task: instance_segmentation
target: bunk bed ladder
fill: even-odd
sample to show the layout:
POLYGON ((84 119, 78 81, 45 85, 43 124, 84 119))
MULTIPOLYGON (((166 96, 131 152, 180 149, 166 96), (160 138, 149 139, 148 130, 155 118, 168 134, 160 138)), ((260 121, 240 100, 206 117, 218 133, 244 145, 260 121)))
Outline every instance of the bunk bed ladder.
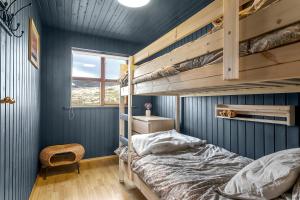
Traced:
POLYGON ((132 101, 133 87, 132 80, 134 67, 133 58, 133 56, 129 57, 128 70, 128 91, 127 95, 128 99, 127 101, 128 105, 128 114, 126 115, 125 112, 125 106, 126 96, 122 95, 120 91, 119 102, 119 135, 124 137, 125 135, 125 121, 129 122, 128 123, 128 161, 127 165, 128 169, 127 170, 124 163, 125 162, 120 159, 119 160, 119 180, 122 184, 124 181, 124 177, 125 171, 128 172, 128 177, 131 181, 133 178, 132 173, 130 167, 131 161, 132 145, 131 141, 132 131, 132 121, 133 117, 132 112, 132 101), (126 120, 125 117, 123 116, 127 116, 126 120))
POLYGON ((130 169, 132 159, 131 157, 133 150, 131 139, 132 133, 132 125, 133 115, 132 111, 133 99, 133 81, 132 83, 133 78, 134 64, 134 60, 133 56, 129 56, 128 69, 128 109, 128 149, 128 176, 131 181, 133 178, 131 168, 130 169))
MULTIPOLYGON (((119 97, 119 116, 123 115, 125 112, 125 96, 122 96, 120 92, 119 97)), ((124 163, 120 158, 119 160, 119 182, 122 183, 124 182, 124 167, 125 169, 124 163)), ((124 137, 125 135, 125 120, 120 117, 119 118, 119 135, 124 137)), ((119 141, 119 146, 121 146, 121 144, 119 141)))

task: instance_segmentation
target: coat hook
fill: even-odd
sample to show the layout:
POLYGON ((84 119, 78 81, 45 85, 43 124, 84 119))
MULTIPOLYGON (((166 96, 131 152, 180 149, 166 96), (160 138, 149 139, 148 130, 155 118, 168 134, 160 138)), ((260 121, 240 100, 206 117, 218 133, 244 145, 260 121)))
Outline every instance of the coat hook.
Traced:
POLYGON ((0 103, 3 104, 15 104, 16 101, 14 101, 16 100, 8 96, 0 100, 0 103))
POLYGON ((9 3, 8 2, 4 2, 4 3, 0 0, 0 20, 2 20, 2 22, 1 24, 10 36, 14 35, 12 36, 19 38, 23 36, 24 31, 20 31, 22 32, 18 34, 16 33, 20 27, 20 23, 18 22, 14 28, 14 24, 13 26, 15 16, 21 11, 26 8, 32 5, 32 3, 29 3, 20 8, 14 13, 10 11, 11 6, 18 0, 14 0, 9 3))

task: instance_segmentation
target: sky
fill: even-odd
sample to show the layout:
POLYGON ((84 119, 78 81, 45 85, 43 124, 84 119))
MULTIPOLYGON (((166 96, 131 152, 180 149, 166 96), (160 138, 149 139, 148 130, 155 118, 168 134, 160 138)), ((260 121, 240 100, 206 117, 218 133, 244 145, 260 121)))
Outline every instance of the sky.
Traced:
MULTIPOLYGON (((76 52, 73 51, 73 61, 72 76, 79 77, 81 77, 100 78, 101 74, 100 73, 100 67, 101 63, 100 56, 94 55, 89 55, 76 52)), ((106 79, 117 79, 119 78, 120 64, 124 64, 126 62, 123 60, 116 60, 118 59, 107 58, 106 61, 106 79)))

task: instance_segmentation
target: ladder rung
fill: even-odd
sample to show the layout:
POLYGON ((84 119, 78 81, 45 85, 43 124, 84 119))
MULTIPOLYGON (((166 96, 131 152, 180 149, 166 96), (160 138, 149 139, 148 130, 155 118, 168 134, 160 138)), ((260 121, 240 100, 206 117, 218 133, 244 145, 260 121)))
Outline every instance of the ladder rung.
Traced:
POLYGON ((128 146, 128 139, 125 137, 120 135, 119 138, 119 140, 123 145, 128 146))
POLYGON ((122 120, 128 121, 128 114, 120 113, 119 118, 122 120))

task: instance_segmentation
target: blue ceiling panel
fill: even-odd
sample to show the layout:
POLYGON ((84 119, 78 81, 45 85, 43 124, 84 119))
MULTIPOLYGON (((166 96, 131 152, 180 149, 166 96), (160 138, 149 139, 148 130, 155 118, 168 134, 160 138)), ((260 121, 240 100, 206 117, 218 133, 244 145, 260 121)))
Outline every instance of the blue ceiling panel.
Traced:
POLYGON ((35 0, 38 4, 43 23, 49 26, 71 31, 112 38, 124 40, 143 44, 147 44, 153 41, 210 3, 213 0, 152 0, 147 6, 139 8, 129 8, 119 4, 117 0, 35 0))

